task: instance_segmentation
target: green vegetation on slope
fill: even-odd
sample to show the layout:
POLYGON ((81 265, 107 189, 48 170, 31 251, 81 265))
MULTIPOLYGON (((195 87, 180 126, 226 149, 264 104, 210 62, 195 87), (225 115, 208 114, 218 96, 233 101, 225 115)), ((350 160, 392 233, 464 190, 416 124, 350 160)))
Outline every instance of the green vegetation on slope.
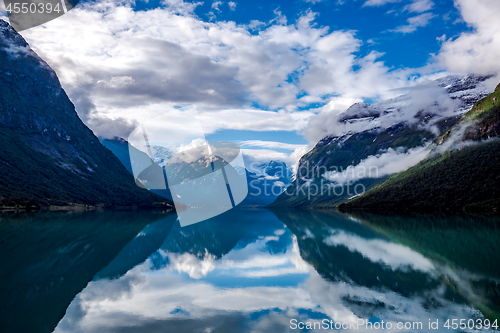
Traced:
MULTIPOLYGON (((313 180, 309 186, 302 187, 304 181, 297 179, 282 193, 270 207, 277 208, 290 207, 329 208, 347 200, 355 194, 353 185, 345 186, 336 188, 334 194, 330 181, 326 181, 322 176, 326 171, 336 170, 341 171, 352 165, 356 165, 365 159, 389 148, 395 149, 400 148, 410 149, 421 145, 426 141, 434 139, 434 134, 416 127, 399 124, 382 131, 370 130, 355 134, 349 137, 341 144, 338 143, 342 138, 327 138, 319 142, 314 149, 302 157, 299 166, 297 178, 303 177, 313 180)), ((383 182, 387 178, 370 178, 362 179, 358 183, 369 189, 383 182)))
POLYGON ((339 210, 346 211, 357 209, 379 212, 430 211, 457 211, 480 212, 495 212, 500 203, 500 176, 498 172, 500 164, 500 140, 495 140, 491 142, 482 143, 451 152, 441 157, 424 161, 406 171, 392 177, 384 183, 376 187, 362 196, 339 206, 339 210))
MULTIPOLYGON (((92 205, 103 204, 118 206, 149 206, 156 202, 164 202, 167 200, 136 186, 133 178, 110 152, 106 152, 103 147, 92 152, 94 160, 102 166, 90 176, 83 175, 56 165, 51 157, 32 149, 25 141, 22 135, 10 129, 0 128, 0 206, 12 206, 17 205, 34 207, 49 205, 64 205, 69 203, 86 204, 92 205)), ((75 164, 83 164, 82 160, 74 159, 75 164)), ((98 140, 94 144, 99 145, 98 140)))

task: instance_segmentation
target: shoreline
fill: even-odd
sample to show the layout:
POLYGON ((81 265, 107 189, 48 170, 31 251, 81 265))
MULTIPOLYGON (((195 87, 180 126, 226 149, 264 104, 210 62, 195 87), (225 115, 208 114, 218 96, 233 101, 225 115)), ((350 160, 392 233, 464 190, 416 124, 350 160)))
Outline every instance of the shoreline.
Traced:
POLYGON ((162 210, 168 212, 175 212, 175 209, 173 205, 143 206, 115 206, 95 205, 73 204, 66 205, 60 205, 38 206, 0 206, 0 212, 13 212, 40 211, 51 211, 55 212, 60 211, 79 212, 88 211, 107 211, 111 210, 118 211, 127 211, 150 210, 162 210))

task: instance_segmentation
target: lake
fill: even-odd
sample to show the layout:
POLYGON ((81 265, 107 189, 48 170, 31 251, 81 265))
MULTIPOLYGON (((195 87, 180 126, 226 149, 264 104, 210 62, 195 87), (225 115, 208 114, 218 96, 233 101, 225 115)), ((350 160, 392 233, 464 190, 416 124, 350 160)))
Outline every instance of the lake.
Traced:
POLYGON ((4 213, 0 215, 0 326, 0 332, 145 332, 321 332, 335 330, 354 332, 378 331, 411 332, 451 332, 492 331, 500 317, 500 220, 491 218, 467 216, 382 216, 361 214, 349 215, 330 212, 249 210, 236 209, 206 221, 181 228, 174 214, 155 212, 48 212, 4 213))

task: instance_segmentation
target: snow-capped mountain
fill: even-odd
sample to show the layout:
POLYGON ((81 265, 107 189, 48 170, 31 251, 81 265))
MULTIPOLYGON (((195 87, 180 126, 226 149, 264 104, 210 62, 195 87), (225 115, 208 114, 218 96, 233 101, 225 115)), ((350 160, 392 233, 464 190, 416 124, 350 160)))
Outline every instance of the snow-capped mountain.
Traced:
POLYGON ((381 186, 373 189, 367 194, 339 206, 340 210, 361 210, 373 212, 398 213, 411 211, 416 212, 460 212, 498 214, 497 209, 500 203, 500 180, 498 173, 500 162, 500 83, 495 92, 476 103, 471 110, 461 117, 460 121, 435 140, 429 148, 430 152, 426 158, 417 165, 384 182, 381 186))
POLYGON ((335 205, 357 195, 379 184, 391 174, 405 169, 417 163, 425 154, 425 146, 456 123, 476 102, 491 93, 484 83, 489 77, 468 75, 464 77, 456 76, 448 76, 429 83, 412 88, 404 95, 374 104, 356 103, 343 112, 318 116, 316 123, 318 130, 329 133, 322 138, 312 150, 301 158, 295 181, 288 188, 271 206, 278 207, 321 205, 335 205), (373 167, 373 174, 366 174, 369 167, 373 167), (353 187, 359 184, 356 192, 353 187))

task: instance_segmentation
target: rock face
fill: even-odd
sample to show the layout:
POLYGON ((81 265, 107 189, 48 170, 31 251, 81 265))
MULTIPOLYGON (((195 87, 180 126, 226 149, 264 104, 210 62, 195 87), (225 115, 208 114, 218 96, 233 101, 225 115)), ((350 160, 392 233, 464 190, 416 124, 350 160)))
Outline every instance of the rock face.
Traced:
POLYGON ((360 103, 355 104, 339 115, 336 124, 339 128, 348 129, 336 135, 326 136, 308 153, 301 158, 295 181, 289 187, 271 206, 276 208, 316 206, 333 207, 383 182, 387 176, 361 178, 349 184, 337 185, 324 177, 326 173, 333 170, 343 172, 350 166, 356 167, 362 161, 379 155, 391 150, 401 153, 406 153, 411 149, 427 145, 439 135, 455 124, 476 102, 490 93, 483 84, 487 78, 469 75, 465 77, 450 76, 439 79, 428 86, 393 99, 374 104, 360 103), (428 100, 424 104, 421 100, 428 100), (359 185, 356 191, 355 185, 359 185))
POLYGON ((4 21, 0 19, 0 206, 17 204, 26 205, 43 205, 76 203, 80 204, 139 205, 153 205, 154 201, 168 204, 166 200, 138 187, 131 176, 119 161, 109 150, 102 146, 90 129, 85 126, 78 116, 73 105, 62 88, 54 71, 32 51, 26 41, 4 21))

